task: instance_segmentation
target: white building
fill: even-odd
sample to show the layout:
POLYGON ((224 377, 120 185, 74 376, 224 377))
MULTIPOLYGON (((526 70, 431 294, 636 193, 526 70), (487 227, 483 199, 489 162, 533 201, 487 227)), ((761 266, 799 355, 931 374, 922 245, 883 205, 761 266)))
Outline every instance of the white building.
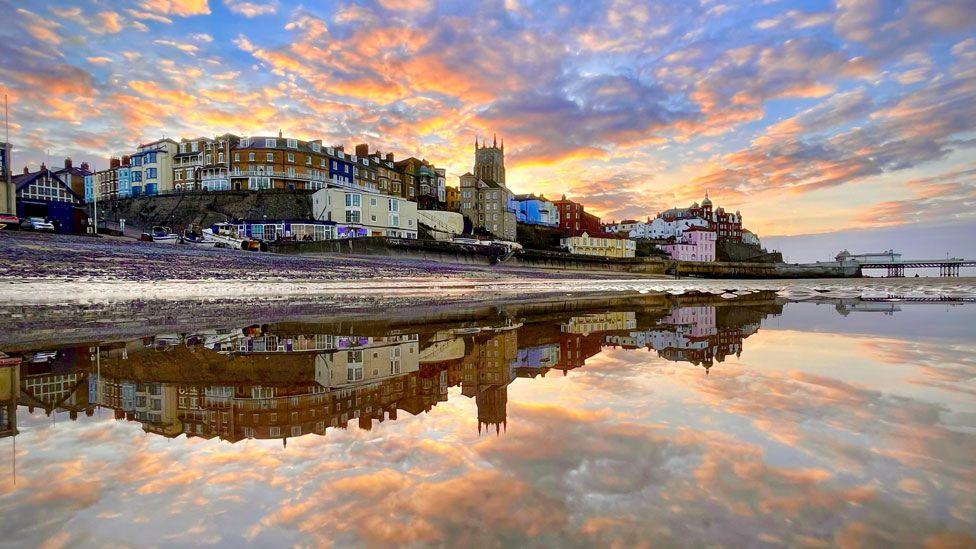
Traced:
POLYGON ((312 208, 313 218, 318 221, 333 222, 337 224, 336 237, 374 236, 417 239, 418 221, 416 203, 405 199, 369 191, 340 188, 326 188, 316 191, 312 196, 312 208))
POLYGON ((364 345, 334 352, 320 353, 315 359, 315 380, 325 388, 342 388, 347 386, 378 382, 382 380, 407 374, 419 370, 419 343, 416 335, 393 336, 368 338, 364 345))
POLYGON ((687 230, 692 226, 705 227, 709 224, 707 220, 699 218, 688 218, 669 220, 661 218, 656 218, 645 222, 641 222, 629 220, 620 223, 607 226, 606 231, 618 234, 626 233, 629 238, 644 239, 657 239, 682 238, 687 230))
POLYGON ((743 229, 742 234, 742 243, 745 244, 754 246, 761 247, 761 242, 757 235, 746 229, 743 229))

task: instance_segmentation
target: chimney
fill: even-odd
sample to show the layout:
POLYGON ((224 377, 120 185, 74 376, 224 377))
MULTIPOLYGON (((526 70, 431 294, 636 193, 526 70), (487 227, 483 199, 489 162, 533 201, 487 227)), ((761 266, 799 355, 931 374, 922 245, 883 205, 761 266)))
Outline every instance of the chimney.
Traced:
POLYGON ((391 153, 387 153, 386 158, 387 161, 390 162, 394 162, 394 153, 390 152, 391 153))
POLYGON ((88 162, 83 162, 80 166, 81 169, 85 171, 90 171, 90 166, 88 162))
POLYGON ((130 164, 130 158, 128 155, 124 155, 121 159, 121 165, 125 166, 129 166, 130 164))
POLYGON ((283 137, 282 129, 281 131, 279 128, 279 133, 278 137, 279 139, 283 137))
POLYGON ((23 174, 25 174, 25 175, 30 173, 29 170, 28 166, 25 165, 23 170, 23 174))
POLYGON ((355 154, 357 157, 361 157, 365 158, 369 156, 368 148, 368 144, 357 144, 355 147, 355 154))
POLYGON ((344 152, 344 145, 335 145, 334 148, 335 150, 340 152, 344 152))
POLYGON ((111 158, 110 161, 110 169, 119 168, 121 165, 121 160, 118 158, 111 158))
POLYGON ((47 169, 46 165, 43 161, 40 166, 40 171, 46 171, 47 169))
POLYGON ((70 157, 64 159, 64 169, 68 169, 72 168, 72 161, 70 157))

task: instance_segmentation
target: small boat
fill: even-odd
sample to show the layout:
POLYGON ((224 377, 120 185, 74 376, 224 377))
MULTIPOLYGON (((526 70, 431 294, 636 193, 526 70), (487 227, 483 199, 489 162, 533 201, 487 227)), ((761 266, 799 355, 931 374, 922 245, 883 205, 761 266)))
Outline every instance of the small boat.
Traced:
POLYGON ((258 240, 244 236, 239 234, 237 225, 226 223, 215 223, 208 229, 204 229, 202 232, 205 239, 216 241, 216 246, 220 247, 245 250, 258 250, 265 251, 267 246, 258 240))
POLYGON ((195 225, 190 228, 184 230, 181 240, 182 244, 188 244, 199 247, 212 248, 218 246, 218 241, 212 237, 208 239, 208 235, 205 232, 200 230, 198 226, 195 225))
POLYGON ((140 240, 149 242, 153 242, 171 244, 176 244, 180 242, 180 236, 172 232, 169 227, 159 226, 153 226, 151 231, 142 233, 140 240))

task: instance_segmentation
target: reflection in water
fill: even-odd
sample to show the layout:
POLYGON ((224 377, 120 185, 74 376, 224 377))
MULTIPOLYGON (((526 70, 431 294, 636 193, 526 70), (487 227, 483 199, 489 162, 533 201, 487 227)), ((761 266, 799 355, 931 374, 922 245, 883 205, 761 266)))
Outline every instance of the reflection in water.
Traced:
POLYGON ((325 435, 329 428, 347 428, 351 420, 367 431, 376 422, 397 419, 399 411, 420 415, 448 398, 448 388, 460 386, 462 395, 476 400, 478 428, 500 432, 506 427, 507 386, 517 378, 544 376, 553 369, 565 373, 581 366, 605 347, 646 348, 669 360, 703 366, 706 374, 715 362, 741 352, 743 339, 755 333, 765 315, 780 313, 782 305, 771 301, 733 307, 722 301, 718 303, 635 310, 609 310, 513 319, 507 317, 488 324, 468 322, 431 331, 415 326, 372 326, 368 321, 343 327, 350 331, 363 330, 361 334, 314 333, 308 325, 258 325, 232 330, 215 330, 186 334, 162 334, 137 340, 25 352, 22 357, 17 403, 29 409, 68 412, 73 420, 80 414, 91 416, 98 406, 113 410, 117 419, 141 422, 144 431, 168 437, 216 437, 233 442, 245 439, 286 439, 309 434, 325 435))
POLYGON ((709 296, 651 297, 595 304, 560 303, 504 307, 450 316, 418 311, 418 317, 285 321, 234 328, 165 333, 124 341, 96 341, 7 349, 0 357, 0 436, 10 447, 10 480, 0 484, 0 539, 21 545, 130 545, 139 538, 160 545, 457 545, 631 546, 652 540, 663 545, 891 545, 970 546, 976 543, 976 478, 971 460, 976 451, 974 308, 828 302, 827 306, 789 303, 765 293, 728 299, 709 296), (953 325, 935 337, 890 327, 953 325), (871 319, 889 324, 881 337, 864 328, 871 319))

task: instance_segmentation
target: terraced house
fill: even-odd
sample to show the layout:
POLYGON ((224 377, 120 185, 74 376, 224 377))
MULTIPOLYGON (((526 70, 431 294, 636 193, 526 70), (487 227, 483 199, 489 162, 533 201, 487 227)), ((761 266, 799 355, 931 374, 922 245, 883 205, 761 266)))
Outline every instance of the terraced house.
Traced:
POLYGON ((139 145, 137 152, 130 155, 131 175, 131 188, 132 196, 164 194, 174 191, 173 180, 173 170, 172 166, 173 158, 178 149, 178 145, 174 140, 167 138, 145 144, 139 145))
POLYGON ((173 177, 175 190, 231 190, 229 174, 233 149, 239 144, 241 138, 230 133, 212 138, 182 139, 179 145, 179 151, 174 155, 173 166, 173 177))
POLYGON ((400 171, 411 181, 411 186, 407 189, 408 195, 404 198, 414 199, 421 204, 422 209, 441 209, 445 206, 446 182, 445 170, 437 168, 426 160, 411 157, 395 163, 396 168, 400 171))
POLYGON ((358 144, 355 148, 355 158, 357 162, 355 175, 357 184, 363 186, 373 183, 381 193, 396 196, 404 197, 403 177, 396 167, 395 157, 393 153, 388 153, 384 156, 381 152, 377 151, 370 152, 368 144, 358 144))
POLYGON ((232 148, 231 168, 228 175, 230 188, 238 190, 289 189, 317 190, 330 185, 344 187, 355 187, 354 176, 354 163, 341 146, 329 147, 323 146, 321 140, 307 141, 284 137, 279 133, 279 137, 267 137, 259 136, 243 138, 232 148))

